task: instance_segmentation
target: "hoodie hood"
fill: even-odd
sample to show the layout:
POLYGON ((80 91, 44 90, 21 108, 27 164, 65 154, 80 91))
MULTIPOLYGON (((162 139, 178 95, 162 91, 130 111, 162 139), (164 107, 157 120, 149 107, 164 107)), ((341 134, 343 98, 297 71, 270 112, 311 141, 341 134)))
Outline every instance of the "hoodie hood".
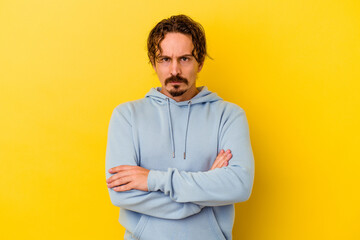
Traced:
POLYGON ((222 100, 217 94, 212 92, 208 90, 206 86, 202 86, 197 88, 199 91, 199 93, 189 100, 183 101, 178 102, 160 92, 162 87, 151 88, 149 92, 145 95, 146 98, 150 98, 156 101, 160 104, 167 104, 167 109, 169 126, 170 140, 171 138, 172 154, 173 158, 175 158, 175 150, 174 135, 173 131, 171 114, 170 107, 170 103, 179 106, 187 106, 188 108, 186 125, 186 129, 184 142, 185 149, 184 150, 184 159, 186 159, 186 153, 187 137, 190 115, 190 109, 192 104, 195 104, 207 102, 212 102, 222 100))

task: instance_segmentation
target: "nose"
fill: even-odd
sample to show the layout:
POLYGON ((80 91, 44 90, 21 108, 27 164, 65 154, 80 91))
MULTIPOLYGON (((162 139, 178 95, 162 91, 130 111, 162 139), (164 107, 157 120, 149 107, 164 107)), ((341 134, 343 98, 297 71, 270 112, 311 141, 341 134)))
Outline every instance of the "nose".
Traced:
POLYGON ((173 61, 171 65, 171 70, 170 68, 171 75, 176 76, 176 75, 180 75, 181 73, 181 68, 180 64, 176 61, 173 61))

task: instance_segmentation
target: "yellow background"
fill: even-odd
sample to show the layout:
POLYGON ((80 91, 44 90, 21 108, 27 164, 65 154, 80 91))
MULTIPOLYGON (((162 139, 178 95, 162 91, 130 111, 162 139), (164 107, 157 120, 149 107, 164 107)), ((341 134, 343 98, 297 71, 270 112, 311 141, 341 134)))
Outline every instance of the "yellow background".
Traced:
POLYGON ((105 182, 105 150, 108 124, 112 110, 120 103, 144 97, 151 87, 159 86, 155 73, 148 63, 146 52, 146 38, 151 28, 160 20, 174 14, 185 13, 201 23, 206 30, 209 54, 214 60, 207 60, 198 80, 198 86, 205 85, 225 99, 241 106, 247 113, 256 165, 253 193, 249 201, 237 204, 234 239, 360 239, 359 155, 360 65, 360 2, 356 0, 309 0, 203 1, 185 0, 181 1, 61 0, 40 1, 0 0, 0 7, 0 227, 0 239, 122 239, 123 229, 118 222, 118 208, 111 205, 105 182))

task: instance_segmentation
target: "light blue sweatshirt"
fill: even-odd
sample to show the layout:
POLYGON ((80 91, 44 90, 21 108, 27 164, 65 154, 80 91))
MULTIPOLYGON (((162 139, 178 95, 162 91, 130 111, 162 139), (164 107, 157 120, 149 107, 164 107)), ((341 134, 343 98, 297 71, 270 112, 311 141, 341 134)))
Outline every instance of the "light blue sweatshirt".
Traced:
POLYGON ((137 165, 150 170, 148 177, 148 192, 137 190, 119 192, 109 189, 111 201, 114 205, 120 207, 119 223, 126 228, 125 239, 130 240, 211 240, 232 239, 232 231, 234 220, 234 203, 245 201, 249 198, 252 190, 254 175, 254 160, 250 141, 248 124, 244 110, 235 104, 223 100, 215 93, 210 92, 206 87, 198 87, 200 92, 189 101, 177 102, 161 93, 159 87, 150 89, 145 98, 120 104, 114 110, 111 117, 108 132, 108 139, 106 151, 106 179, 111 176, 108 170, 113 167, 121 165, 137 165), (213 163, 221 149, 231 149, 232 156, 228 166, 209 171, 213 163))

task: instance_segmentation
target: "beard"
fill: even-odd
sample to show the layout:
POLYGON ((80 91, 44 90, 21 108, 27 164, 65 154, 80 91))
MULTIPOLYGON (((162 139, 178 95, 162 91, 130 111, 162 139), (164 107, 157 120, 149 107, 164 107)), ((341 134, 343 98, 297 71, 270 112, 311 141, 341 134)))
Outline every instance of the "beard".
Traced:
MULTIPOLYGON (((188 84, 188 80, 185 78, 181 77, 178 75, 174 76, 172 76, 166 79, 165 82, 165 86, 170 83, 174 82, 185 83, 187 86, 188 84)), ((187 90, 179 90, 180 86, 181 85, 173 85, 173 88, 169 91, 168 91, 171 96, 175 97, 183 95, 187 90)))

